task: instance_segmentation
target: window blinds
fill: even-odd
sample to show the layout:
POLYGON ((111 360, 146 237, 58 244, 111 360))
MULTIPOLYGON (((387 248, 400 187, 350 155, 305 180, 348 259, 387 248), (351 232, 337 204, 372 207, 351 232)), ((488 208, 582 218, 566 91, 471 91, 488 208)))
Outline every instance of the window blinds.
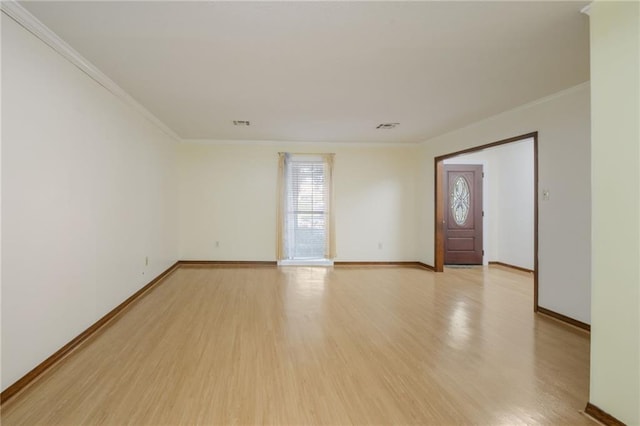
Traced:
POLYGON ((301 260, 325 259, 330 257, 329 243, 331 184, 330 186, 331 168, 331 163, 325 155, 303 155, 286 153, 284 160, 284 184, 282 213, 282 259, 301 260))

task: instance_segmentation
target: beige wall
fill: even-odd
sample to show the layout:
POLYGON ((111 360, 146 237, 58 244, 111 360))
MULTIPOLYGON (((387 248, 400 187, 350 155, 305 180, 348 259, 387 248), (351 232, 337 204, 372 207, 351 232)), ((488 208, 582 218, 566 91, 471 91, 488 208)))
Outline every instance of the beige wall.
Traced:
POLYGON ((235 141, 230 143, 184 142, 179 149, 179 215, 180 255, 182 259, 235 260, 275 260, 275 228, 277 165, 277 152, 282 151, 306 153, 331 152, 336 153, 334 169, 334 191, 336 214, 336 227, 337 261, 413 261, 417 258, 416 199, 417 147, 404 145, 395 146, 383 145, 244 142, 235 141))
POLYGON ((539 196, 539 305, 546 308, 586 323, 590 323, 590 228, 590 145, 589 84, 583 84, 526 106, 520 107, 425 142, 421 146, 420 184, 421 188, 419 204, 419 260, 433 265, 434 253, 434 157, 536 131, 539 135, 538 161, 539 165, 539 190, 549 189, 550 199, 546 202, 539 196))
POLYGON ((175 151, 177 143, 3 13, 2 18, 2 377, 3 390, 63 346, 177 260, 177 209, 175 203, 175 151))
POLYGON ((592 164, 593 206, 592 237, 593 241, 592 288, 591 382, 590 402, 629 425, 640 425, 640 2, 594 2, 591 8, 592 139, 593 160, 592 164))

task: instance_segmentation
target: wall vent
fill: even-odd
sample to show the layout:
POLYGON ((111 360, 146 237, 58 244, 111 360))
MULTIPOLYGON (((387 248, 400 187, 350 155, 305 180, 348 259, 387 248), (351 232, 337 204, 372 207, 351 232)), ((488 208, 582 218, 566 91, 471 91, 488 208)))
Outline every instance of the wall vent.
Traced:
POLYGON ((376 129, 392 129, 398 126, 401 123, 382 123, 377 126, 376 125, 376 129))
POLYGON ((250 126, 250 121, 246 120, 233 120, 234 127, 235 126, 243 126, 247 127, 250 126))

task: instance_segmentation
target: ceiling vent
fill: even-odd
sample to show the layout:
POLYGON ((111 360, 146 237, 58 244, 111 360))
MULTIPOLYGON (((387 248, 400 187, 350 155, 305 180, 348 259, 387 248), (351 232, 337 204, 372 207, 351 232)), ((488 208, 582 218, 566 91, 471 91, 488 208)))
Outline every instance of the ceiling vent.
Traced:
POLYGON ((376 129, 392 129, 398 126, 401 123, 382 123, 377 126, 376 125, 376 129))
POLYGON ((235 126, 242 126, 246 127, 250 126, 250 121, 246 120, 233 120, 234 127, 235 126))

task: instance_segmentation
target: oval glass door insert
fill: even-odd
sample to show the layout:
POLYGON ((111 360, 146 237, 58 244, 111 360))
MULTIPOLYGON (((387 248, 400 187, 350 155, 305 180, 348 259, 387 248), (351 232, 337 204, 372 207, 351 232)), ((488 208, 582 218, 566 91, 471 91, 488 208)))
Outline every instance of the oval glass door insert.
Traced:
POLYGON ((453 217, 457 225, 461 226, 465 224, 469 213, 469 202, 470 196, 468 183, 463 176, 458 176, 454 183, 451 194, 451 209, 453 217))

